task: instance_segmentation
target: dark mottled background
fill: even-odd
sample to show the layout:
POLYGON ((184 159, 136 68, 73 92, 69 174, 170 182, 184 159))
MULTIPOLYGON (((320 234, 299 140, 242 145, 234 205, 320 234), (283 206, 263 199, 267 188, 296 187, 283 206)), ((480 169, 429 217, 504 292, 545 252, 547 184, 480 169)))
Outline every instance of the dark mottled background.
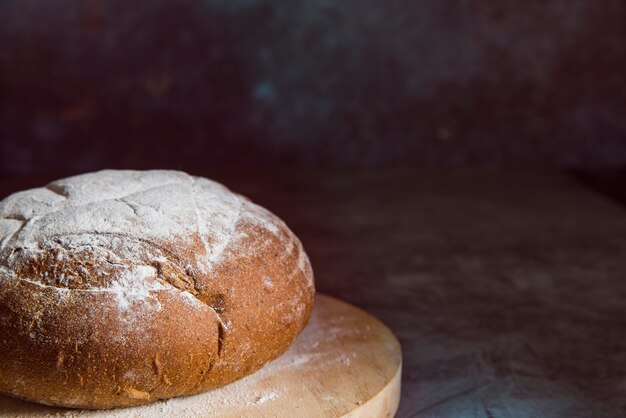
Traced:
POLYGON ((0 126, 0 174, 90 170, 103 167, 162 167, 198 170, 211 166, 256 165, 328 165, 332 166, 508 164, 512 163, 586 167, 616 166, 626 162, 626 3, 621 0, 482 1, 406 0, 285 0, 137 1, 3 0, 0 4, 0 55, 1 73, 0 126))

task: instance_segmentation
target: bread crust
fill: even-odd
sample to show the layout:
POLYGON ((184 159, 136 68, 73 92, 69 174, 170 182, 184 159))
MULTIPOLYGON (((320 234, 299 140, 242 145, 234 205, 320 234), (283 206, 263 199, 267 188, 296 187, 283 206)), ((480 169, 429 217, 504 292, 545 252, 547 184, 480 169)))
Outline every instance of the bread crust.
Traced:
POLYGON ((143 404, 166 398, 197 393, 221 386, 255 371, 285 351, 307 323, 314 300, 313 270, 298 239, 277 216, 212 181, 172 171, 105 171, 59 180, 43 188, 13 194, 0 203, 0 393, 40 403, 92 409, 103 409, 143 404))

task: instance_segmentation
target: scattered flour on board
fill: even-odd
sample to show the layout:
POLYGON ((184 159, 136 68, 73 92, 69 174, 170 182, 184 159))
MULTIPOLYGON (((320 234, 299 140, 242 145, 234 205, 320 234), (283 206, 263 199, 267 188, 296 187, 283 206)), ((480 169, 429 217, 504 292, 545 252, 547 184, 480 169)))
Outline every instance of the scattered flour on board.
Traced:
POLYGON ((272 393, 265 394, 257 397, 254 402, 256 404, 263 404, 269 401, 277 398, 279 396, 274 392, 270 392, 272 393))

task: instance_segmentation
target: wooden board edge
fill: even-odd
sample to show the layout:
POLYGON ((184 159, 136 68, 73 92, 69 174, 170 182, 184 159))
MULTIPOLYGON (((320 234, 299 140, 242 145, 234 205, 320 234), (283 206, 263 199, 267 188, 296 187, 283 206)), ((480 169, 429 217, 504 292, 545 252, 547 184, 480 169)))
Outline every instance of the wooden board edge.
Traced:
POLYGON ((393 418, 398 409, 400 400, 401 389, 402 363, 401 361, 394 376, 386 386, 377 394, 358 408, 338 418, 393 418))

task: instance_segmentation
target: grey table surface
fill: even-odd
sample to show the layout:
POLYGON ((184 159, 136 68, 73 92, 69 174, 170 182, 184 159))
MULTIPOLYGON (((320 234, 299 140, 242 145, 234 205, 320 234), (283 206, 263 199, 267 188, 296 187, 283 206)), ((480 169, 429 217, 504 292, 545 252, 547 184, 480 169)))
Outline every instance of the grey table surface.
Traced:
MULTIPOLYGON (((368 171, 234 173, 212 176, 279 214, 301 238, 314 266, 318 290, 359 306, 385 322, 397 335, 403 347, 403 389, 398 417, 450 418, 625 417, 626 409, 626 211, 609 200, 585 189, 564 175, 552 172, 467 170, 440 171, 374 170, 368 171)), ((35 183, 33 179, 0 182, 0 192, 4 194, 35 183)))
POLYGON ((384 321, 395 331, 404 348, 403 392, 398 417, 450 418, 625 417, 626 409, 626 211, 602 196, 592 193, 561 173, 469 170, 423 172, 403 170, 275 176, 272 190, 254 188, 245 180, 240 188, 280 214, 301 237, 312 259, 319 290, 360 306, 384 321))

